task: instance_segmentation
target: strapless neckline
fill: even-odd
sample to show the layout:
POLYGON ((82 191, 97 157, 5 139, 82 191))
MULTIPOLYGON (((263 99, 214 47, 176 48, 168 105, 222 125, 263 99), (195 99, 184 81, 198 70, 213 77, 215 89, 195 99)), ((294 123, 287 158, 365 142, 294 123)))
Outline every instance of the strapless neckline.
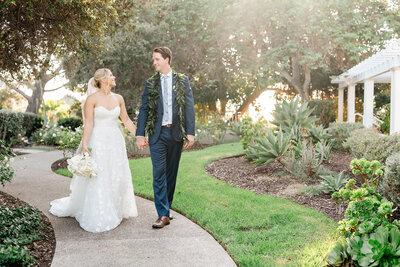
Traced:
POLYGON ((108 111, 112 111, 116 109, 117 108, 119 108, 119 105, 116 106, 112 109, 110 110, 106 108, 103 106, 96 106, 95 109, 98 108, 102 107, 104 109, 108 111))

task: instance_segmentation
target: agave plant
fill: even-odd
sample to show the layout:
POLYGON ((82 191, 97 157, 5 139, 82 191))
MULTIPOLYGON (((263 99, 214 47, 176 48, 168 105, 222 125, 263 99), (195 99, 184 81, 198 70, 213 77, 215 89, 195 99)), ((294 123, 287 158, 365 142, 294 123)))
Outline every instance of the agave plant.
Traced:
POLYGON ((329 134, 327 129, 324 129, 322 125, 318 126, 317 126, 314 124, 312 124, 310 128, 307 129, 308 135, 309 137, 313 138, 314 143, 326 141, 329 141, 331 137, 331 135, 329 134))
POLYGON ((275 136, 272 130, 269 130, 264 138, 259 138, 255 139, 255 145, 250 145, 247 151, 247 155, 245 158, 251 161, 257 166, 277 161, 283 164, 282 156, 286 153, 291 145, 290 140, 290 136, 286 135, 280 130, 275 136))
POLYGON ((338 191, 345 186, 349 179, 349 177, 343 172, 345 171, 341 171, 338 176, 335 173, 327 175, 320 175, 320 176, 324 181, 321 182, 320 187, 321 191, 325 193, 332 193, 338 191))
POLYGON ((291 102, 283 101, 282 105, 276 104, 274 114, 273 112, 274 119, 271 123, 280 128, 283 132, 287 133, 291 132, 294 125, 296 125, 300 128, 303 129, 311 127, 311 125, 319 119, 316 117, 311 115, 314 109, 310 109, 307 102, 299 103, 301 102, 297 99, 291 102))

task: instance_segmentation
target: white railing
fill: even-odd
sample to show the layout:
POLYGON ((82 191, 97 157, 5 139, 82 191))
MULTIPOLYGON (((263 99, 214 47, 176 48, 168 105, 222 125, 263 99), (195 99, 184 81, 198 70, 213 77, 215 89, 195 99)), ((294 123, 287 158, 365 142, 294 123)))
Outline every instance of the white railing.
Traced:
MULTIPOLYGON (((380 127, 380 124, 384 123, 383 122, 383 121, 374 116, 373 117, 373 125, 377 126, 375 127, 380 127)), ((361 116, 359 117, 363 118, 363 115, 360 113, 355 113, 355 116, 361 116)))

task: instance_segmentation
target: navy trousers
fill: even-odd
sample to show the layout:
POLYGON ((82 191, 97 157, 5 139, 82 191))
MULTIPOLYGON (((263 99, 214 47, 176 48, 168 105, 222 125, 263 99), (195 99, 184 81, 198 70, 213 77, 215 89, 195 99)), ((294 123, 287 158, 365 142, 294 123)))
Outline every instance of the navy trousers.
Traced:
POLYGON ((161 127, 161 130, 159 138, 156 143, 150 145, 150 150, 153 169, 153 178, 154 200, 158 216, 170 216, 170 208, 172 204, 180 158, 181 156, 183 141, 177 142, 172 138, 171 131, 171 127, 161 127))

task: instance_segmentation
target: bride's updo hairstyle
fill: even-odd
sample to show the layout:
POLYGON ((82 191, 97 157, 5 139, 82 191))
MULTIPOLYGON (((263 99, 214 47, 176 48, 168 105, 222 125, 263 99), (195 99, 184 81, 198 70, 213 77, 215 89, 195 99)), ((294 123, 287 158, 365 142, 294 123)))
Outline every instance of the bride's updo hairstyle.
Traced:
POLYGON ((94 85, 95 87, 100 89, 101 86, 100 81, 102 79, 108 77, 110 77, 111 71, 109 69, 105 68, 103 68, 96 70, 96 72, 94 74, 94 85))

